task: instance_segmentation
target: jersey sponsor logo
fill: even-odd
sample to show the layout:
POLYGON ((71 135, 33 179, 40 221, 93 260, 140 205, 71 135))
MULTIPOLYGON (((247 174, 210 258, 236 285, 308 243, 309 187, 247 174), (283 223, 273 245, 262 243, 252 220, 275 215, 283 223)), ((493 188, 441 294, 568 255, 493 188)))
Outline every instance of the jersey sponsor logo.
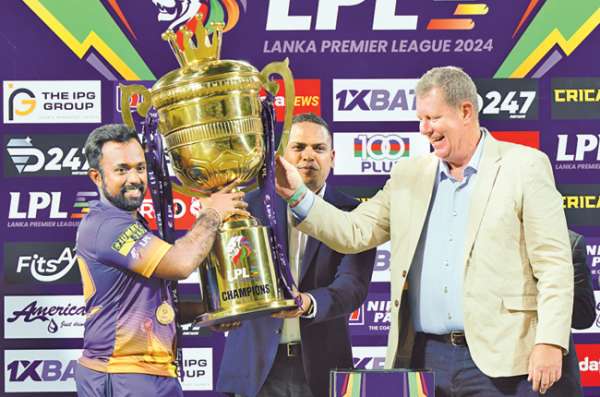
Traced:
POLYGON ((141 239, 148 231, 144 227, 137 223, 133 223, 124 231, 118 236, 111 246, 113 250, 118 251, 122 256, 127 256, 133 248, 135 243, 141 239))

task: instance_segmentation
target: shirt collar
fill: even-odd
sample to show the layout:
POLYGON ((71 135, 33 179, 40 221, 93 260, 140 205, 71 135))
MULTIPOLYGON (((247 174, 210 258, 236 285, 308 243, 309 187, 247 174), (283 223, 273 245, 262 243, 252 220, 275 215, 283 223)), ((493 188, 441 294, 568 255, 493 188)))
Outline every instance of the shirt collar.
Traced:
MULTIPOLYGON (((464 172, 465 178, 473 174, 477 173, 480 161, 482 154, 484 143, 487 135, 487 131, 485 128, 481 128, 481 137, 476 148, 475 152, 471 158, 469 162, 465 168, 464 172)), ((449 167, 446 161, 440 160, 438 168, 438 179, 441 181, 445 179, 450 177, 450 172, 449 167)))

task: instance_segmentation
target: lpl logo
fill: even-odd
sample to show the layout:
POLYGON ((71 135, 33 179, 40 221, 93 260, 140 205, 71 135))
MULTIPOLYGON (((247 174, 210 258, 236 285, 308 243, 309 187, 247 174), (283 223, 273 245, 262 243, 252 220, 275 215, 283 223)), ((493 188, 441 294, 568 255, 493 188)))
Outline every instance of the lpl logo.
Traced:
POLYGON ((333 79, 333 88, 334 111, 333 118, 334 122, 349 121, 417 121, 416 112, 416 100, 415 87, 418 79, 333 79))
POLYGON ((27 227, 77 227, 80 221, 89 210, 89 200, 97 198, 98 193, 94 191, 81 191, 76 193, 73 201, 71 201, 70 208, 66 209, 63 203, 63 192, 57 191, 48 192, 44 191, 32 191, 25 193, 13 191, 9 192, 9 205, 8 222, 7 226, 10 228, 27 227))
POLYGON ((600 169, 600 134, 595 134, 579 133, 577 134, 558 134, 557 136, 556 169, 566 169, 579 170, 600 169))
POLYGON ((4 351, 5 373, 5 392, 9 393, 58 392, 72 392, 76 390, 74 379, 77 360, 81 355, 81 350, 77 349, 49 350, 8 350, 4 351))

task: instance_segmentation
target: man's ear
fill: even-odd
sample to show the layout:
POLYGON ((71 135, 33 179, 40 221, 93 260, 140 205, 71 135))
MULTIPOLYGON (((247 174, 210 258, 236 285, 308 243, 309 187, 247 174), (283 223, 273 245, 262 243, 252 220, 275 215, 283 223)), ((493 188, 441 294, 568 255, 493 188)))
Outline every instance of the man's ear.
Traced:
POLYGON ((476 118, 474 112, 475 112, 475 108, 474 104, 469 101, 464 101, 460 106, 460 113, 461 117, 465 123, 466 124, 473 122, 476 118))
POLYGON ((89 168, 88 173, 89 178, 91 179, 94 184, 99 188, 97 189, 101 189, 102 181, 102 177, 100 171, 94 168, 89 168))

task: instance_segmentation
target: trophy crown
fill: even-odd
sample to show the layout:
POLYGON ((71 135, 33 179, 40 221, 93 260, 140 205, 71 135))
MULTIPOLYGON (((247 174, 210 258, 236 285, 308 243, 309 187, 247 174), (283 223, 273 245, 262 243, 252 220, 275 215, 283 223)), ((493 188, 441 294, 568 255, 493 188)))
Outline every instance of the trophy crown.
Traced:
POLYGON ((185 24, 180 28, 177 33, 170 29, 162 34, 162 39, 168 42, 173 52, 181 67, 186 67, 194 63, 201 63, 214 60, 219 59, 222 39, 222 35, 225 24, 221 22, 213 22, 209 25, 213 32, 211 36, 208 31, 204 26, 202 22, 203 15, 199 13, 196 17, 195 31, 193 33, 185 24), (195 36, 195 44, 191 39, 195 36))

